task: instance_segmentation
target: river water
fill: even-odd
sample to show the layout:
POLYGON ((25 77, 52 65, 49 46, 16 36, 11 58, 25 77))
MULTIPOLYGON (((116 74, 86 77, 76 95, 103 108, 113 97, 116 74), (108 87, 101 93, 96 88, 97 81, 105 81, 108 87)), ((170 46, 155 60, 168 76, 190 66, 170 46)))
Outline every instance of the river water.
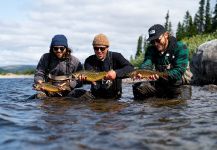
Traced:
POLYGON ((0 149, 4 150, 25 149, 38 150, 48 149, 57 150, 63 149, 70 150, 110 150, 132 149, 145 150, 153 149, 160 150, 176 149, 187 150, 213 150, 217 149, 217 92, 208 90, 201 87, 192 87, 192 98, 185 100, 172 100, 168 102, 164 100, 159 101, 155 99, 147 101, 134 101, 133 98, 131 84, 123 83, 123 95, 121 99, 117 101, 109 101, 103 100, 91 101, 63 99, 59 99, 41 100, 37 99, 33 100, 27 100, 28 97, 35 93, 32 89, 33 78, 17 78, 15 79, 0 79, 0 149))

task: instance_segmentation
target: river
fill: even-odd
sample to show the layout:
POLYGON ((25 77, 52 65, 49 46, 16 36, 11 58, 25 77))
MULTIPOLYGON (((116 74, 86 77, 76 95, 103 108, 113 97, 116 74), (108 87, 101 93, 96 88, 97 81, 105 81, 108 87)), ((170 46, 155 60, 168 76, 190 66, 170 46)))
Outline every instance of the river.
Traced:
POLYGON ((117 150, 127 149, 144 150, 172 150, 176 149, 185 150, 217 150, 217 92, 208 90, 205 88, 194 86, 192 88, 192 94, 191 98, 184 100, 172 100, 168 102, 165 100, 134 101, 132 93, 132 84, 123 83, 123 95, 121 99, 117 101, 109 101, 103 100, 91 101, 63 99, 55 99, 41 100, 37 99, 31 100, 26 99, 36 92, 32 89, 33 78, 12 78, 10 79, 0 79, 0 149, 5 150, 23 149, 40 150, 59 150, 63 149, 70 150, 110 150, 108 149, 117 150))

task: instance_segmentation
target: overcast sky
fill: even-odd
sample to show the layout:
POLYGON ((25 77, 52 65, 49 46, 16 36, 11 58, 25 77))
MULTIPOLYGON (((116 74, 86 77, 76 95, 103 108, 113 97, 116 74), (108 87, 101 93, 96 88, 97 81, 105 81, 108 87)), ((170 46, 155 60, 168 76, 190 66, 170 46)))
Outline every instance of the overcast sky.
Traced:
MULTIPOLYGON (((120 52, 129 60, 130 55, 135 55, 138 37, 141 35, 147 35, 147 31, 150 26, 157 23, 164 24, 167 11, 169 10, 170 16, 170 21, 172 22, 173 30, 175 30, 178 22, 183 20, 186 11, 189 10, 193 17, 199 6, 199 0, 169 0, 165 1, 161 0, 38 0, 34 1, 26 0, 9 0, 0 2, 0 66, 16 64, 30 64, 36 65, 42 54, 48 52, 48 51, 52 37, 56 34, 64 34, 68 39, 69 45, 73 50, 73 55, 80 59, 84 63, 85 58, 93 54, 92 41, 96 34, 103 33, 107 35, 110 41, 110 50, 120 52)), ((211 0, 211 6, 213 10, 216 0, 211 0)))

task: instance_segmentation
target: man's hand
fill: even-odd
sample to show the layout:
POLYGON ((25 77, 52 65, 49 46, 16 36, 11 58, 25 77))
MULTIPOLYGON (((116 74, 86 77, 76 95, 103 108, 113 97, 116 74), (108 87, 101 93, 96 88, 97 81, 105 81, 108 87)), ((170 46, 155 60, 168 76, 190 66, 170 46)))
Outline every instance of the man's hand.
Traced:
POLYGON ((39 80, 38 79, 37 83, 40 84, 44 82, 45 81, 39 80))
POLYGON ((116 72, 113 70, 109 70, 111 71, 108 71, 105 77, 106 80, 112 80, 116 79, 116 72))
MULTIPOLYGON (((160 77, 156 74, 152 75, 144 79, 151 80, 158 80, 159 78, 160 77)), ((133 80, 139 80, 143 79, 142 75, 139 73, 135 76, 134 76, 133 80)))
POLYGON ((133 80, 138 80, 142 79, 142 76, 139 72, 137 75, 133 76, 133 80))
POLYGON ((81 74, 78 76, 78 80, 82 82, 85 81, 86 81, 87 77, 81 74))
MULTIPOLYGON (((81 74, 78 76, 78 80, 82 82, 87 81, 87 77, 81 74)), ((96 82, 90 82, 95 85, 96 85, 96 82)))
POLYGON ((148 80, 158 80, 159 78, 160 77, 156 74, 150 76, 149 75, 148 80))
POLYGON ((65 86, 66 84, 67 83, 63 83, 58 85, 58 89, 62 90, 66 90, 65 86))

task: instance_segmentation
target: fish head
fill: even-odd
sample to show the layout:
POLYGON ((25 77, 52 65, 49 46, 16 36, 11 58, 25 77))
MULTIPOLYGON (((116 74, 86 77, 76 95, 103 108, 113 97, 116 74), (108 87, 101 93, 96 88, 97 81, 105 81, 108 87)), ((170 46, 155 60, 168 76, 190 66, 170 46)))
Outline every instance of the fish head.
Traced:
POLYGON ((42 86, 41 84, 33 84, 33 88, 36 90, 40 90, 42 86))

